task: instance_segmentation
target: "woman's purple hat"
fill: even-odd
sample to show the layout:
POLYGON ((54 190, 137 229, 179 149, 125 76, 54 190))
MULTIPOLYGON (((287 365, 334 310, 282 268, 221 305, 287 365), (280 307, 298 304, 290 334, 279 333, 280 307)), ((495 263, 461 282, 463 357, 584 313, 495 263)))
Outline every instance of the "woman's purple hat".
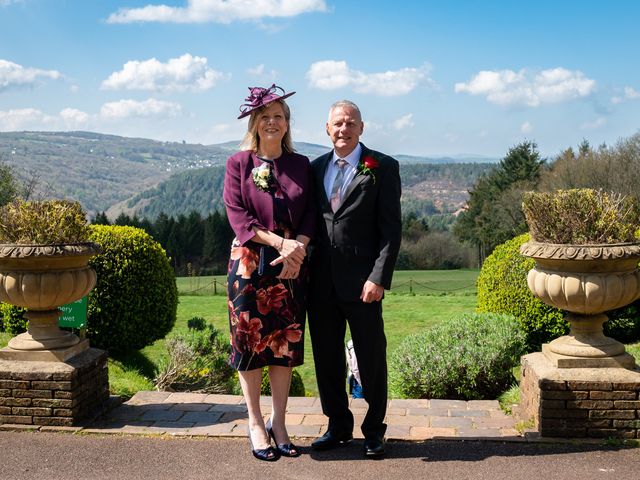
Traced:
POLYGON ((280 87, 273 84, 270 88, 254 87, 249 87, 250 95, 245 99, 245 103, 240 108, 241 113, 238 119, 240 119, 251 114, 252 111, 278 100, 282 100, 296 93, 296 92, 285 93, 285 91, 280 87), (282 95, 278 94, 277 90, 281 91, 282 95))

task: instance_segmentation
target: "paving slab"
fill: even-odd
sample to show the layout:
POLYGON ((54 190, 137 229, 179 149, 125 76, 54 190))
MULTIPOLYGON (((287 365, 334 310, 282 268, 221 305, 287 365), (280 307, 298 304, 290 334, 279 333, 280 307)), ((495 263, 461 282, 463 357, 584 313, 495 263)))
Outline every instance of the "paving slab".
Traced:
MULTIPOLYGON (((139 392, 128 401, 123 403, 83 429, 73 429, 91 433, 116 433, 129 434, 222 437, 246 437, 248 418, 247 409, 243 396, 193 393, 159 392, 139 392)), ((393 399, 389 401, 385 421, 388 425, 386 435, 388 439, 417 441, 436 438, 457 439, 493 439, 502 441, 510 439, 527 441, 538 438, 530 433, 526 438, 515 430, 515 420, 501 411, 497 401, 472 401, 429 399, 393 399)), ((291 438, 317 438, 327 430, 327 418, 323 415, 319 397, 290 397, 287 410, 287 428, 291 438)), ((362 439, 360 427, 367 409, 367 402, 363 399, 350 399, 350 408, 354 415, 354 438, 362 439)), ((271 397, 263 396, 260 403, 265 420, 269 418, 271 407, 271 397)), ((3 429, 39 428, 32 426, 10 426, 0 426, 3 429)))

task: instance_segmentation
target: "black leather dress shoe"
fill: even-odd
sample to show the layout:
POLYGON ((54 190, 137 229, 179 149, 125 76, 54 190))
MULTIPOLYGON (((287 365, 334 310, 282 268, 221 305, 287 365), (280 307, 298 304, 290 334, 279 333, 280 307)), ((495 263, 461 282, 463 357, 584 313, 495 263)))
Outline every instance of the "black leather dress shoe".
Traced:
POLYGON ((335 448, 341 446, 345 445, 353 440, 353 437, 351 433, 335 433, 328 430, 323 436, 315 441, 311 445, 313 449, 320 450, 327 450, 335 448))
POLYGON ((365 439, 364 444, 364 453, 366 457, 371 458, 379 458, 385 455, 385 443, 383 439, 379 438, 371 438, 369 439, 365 439))

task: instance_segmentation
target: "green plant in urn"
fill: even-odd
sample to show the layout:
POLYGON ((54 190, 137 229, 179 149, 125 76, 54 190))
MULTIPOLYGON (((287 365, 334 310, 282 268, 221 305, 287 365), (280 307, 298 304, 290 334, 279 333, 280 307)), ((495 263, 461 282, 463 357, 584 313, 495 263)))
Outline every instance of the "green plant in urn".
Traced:
POLYGON ((532 239, 521 247, 521 253, 535 260, 537 266, 529 271, 527 279, 528 285, 533 294, 545 303, 567 311, 566 318, 571 327, 570 333, 542 346, 542 352, 558 368, 618 367, 635 368, 635 359, 626 352, 623 344, 603 334, 602 325, 608 319, 605 312, 627 305, 640 297, 640 273, 637 268, 640 255, 640 244, 635 234, 640 223, 640 209, 637 198, 590 189, 572 189, 553 192, 529 192, 524 195, 523 208, 532 239))
POLYGON ((29 322, 28 331, 11 339, 7 348, 0 351, 0 358, 27 360, 55 360, 64 361, 88 348, 88 341, 81 342, 77 336, 58 327, 58 320, 61 314, 59 307, 79 299, 88 294, 96 282, 96 274, 88 265, 89 259, 99 251, 99 246, 88 241, 89 231, 85 213, 79 203, 65 200, 35 201, 16 200, 0 208, 0 301, 27 308, 26 318, 29 322))

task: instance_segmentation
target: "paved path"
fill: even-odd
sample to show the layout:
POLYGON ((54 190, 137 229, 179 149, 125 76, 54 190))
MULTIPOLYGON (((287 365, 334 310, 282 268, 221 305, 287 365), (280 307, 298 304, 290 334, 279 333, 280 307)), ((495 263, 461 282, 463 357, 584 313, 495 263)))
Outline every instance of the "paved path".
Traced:
MULTIPOLYGON (((0 430, 21 430, 64 431, 106 434, 110 433, 143 434, 165 434, 177 436, 196 436, 247 437, 247 410, 242 396, 187 393, 177 393, 142 391, 101 418, 82 427, 46 427, 0 424, 0 430)), ((394 400, 389 401, 385 422, 389 425, 385 436, 390 440, 421 440, 441 438, 520 440, 536 438, 532 431, 524 435, 516 430, 514 418, 503 413, 497 401, 415 400, 394 400)), ((322 413, 319 397, 290 397, 287 410, 287 426, 290 436, 296 438, 317 438, 326 431, 327 419, 322 413)), ((352 399, 350 406, 356 421, 355 438, 363 438, 358 428, 368 407, 363 399, 352 399)), ((270 412, 271 397, 261 397, 262 407, 266 419, 270 412)))
MULTIPOLYGON (((365 460, 362 454, 362 441, 357 439, 349 446, 326 452, 315 452, 309 446, 327 427, 317 398, 290 398, 288 410, 288 429, 304 453, 297 459, 283 458, 274 463, 258 462, 251 456, 246 438, 247 409, 241 396, 182 393, 140 392, 127 402, 112 410, 102 418, 83 427, 41 427, 10 425, 0 425, 0 478, 66 480, 231 479, 235 480, 265 478, 318 480, 327 479, 382 479, 529 480, 540 478, 547 480, 637 480, 640 476, 640 450, 591 441, 562 443, 527 432, 521 436, 514 427, 514 420, 500 411, 497 401, 391 400, 388 408, 387 456, 381 460, 365 460)), ((363 400, 352 400, 351 407, 358 423, 366 409, 363 400)), ((270 397, 263 397, 265 417, 269 412, 270 397)))
MULTIPOLYGON (((242 396, 155 392, 139 392, 127 402, 107 414, 105 418, 83 429, 89 433, 167 434, 179 436, 220 436, 243 437, 247 435, 247 410, 242 396)), ((497 401, 407 400, 389 400, 386 421, 388 425, 386 437, 391 440, 423 440, 435 438, 462 438, 469 439, 484 438, 522 440, 522 436, 516 431, 513 418, 502 413, 497 401)), ((290 397, 287 411, 287 426, 290 436, 298 438, 316 438, 326 431, 327 419, 322 413, 319 399, 315 397, 290 397)), ((363 399, 352 399, 350 407, 359 426, 367 409, 363 399)), ((270 397, 262 397, 263 411, 267 417, 270 411, 270 397)), ((354 432, 355 438, 363 438, 357 427, 354 432)))
POLYGON ((283 458, 273 463, 259 462, 251 456, 247 439, 241 438, 208 438, 129 435, 89 435, 42 432, 0 432, 0 478, 15 480, 220 480, 268 479, 291 480, 521 480, 639 480, 639 450, 587 444, 546 444, 521 442, 465 441, 388 442, 387 457, 381 460, 364 460, 361 451, 361 440, 346 447, 326 452, 310 451, 308 441, 301 441, 303 455, 298 458, 283 458))

